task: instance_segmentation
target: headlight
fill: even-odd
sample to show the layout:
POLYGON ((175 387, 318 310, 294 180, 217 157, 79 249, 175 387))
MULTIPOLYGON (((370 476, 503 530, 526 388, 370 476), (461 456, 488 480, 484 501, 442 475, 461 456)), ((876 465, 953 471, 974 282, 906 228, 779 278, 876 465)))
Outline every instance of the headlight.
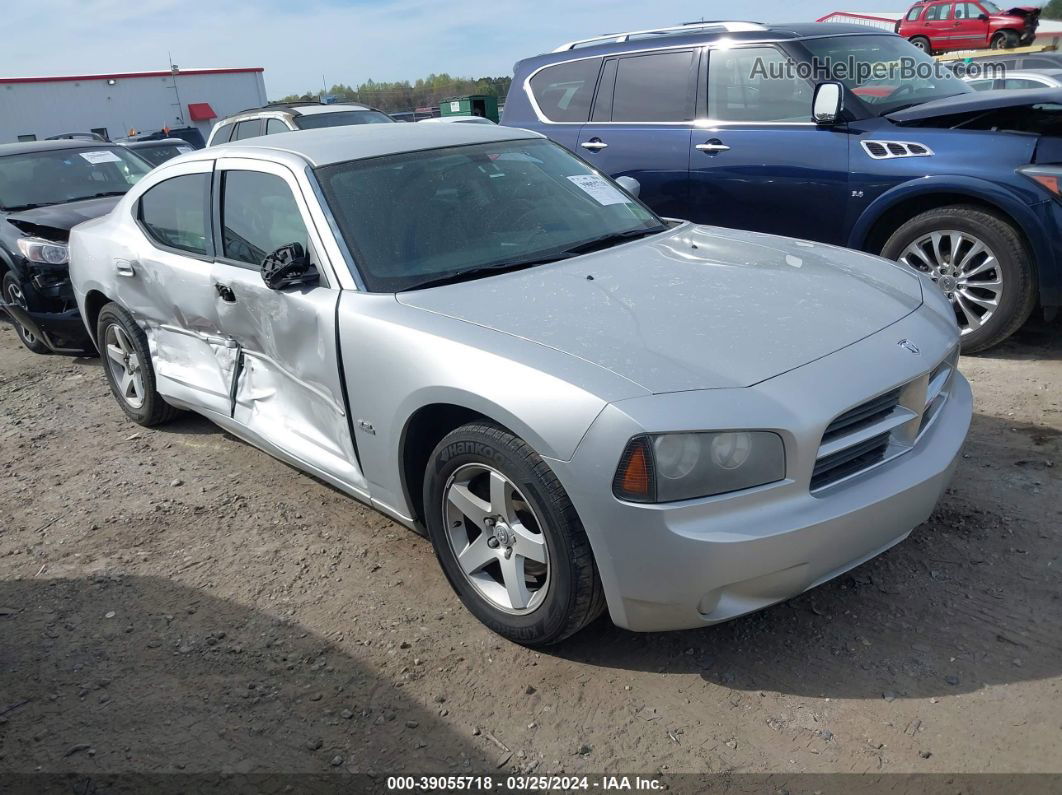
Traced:
POLYGON ((68 246, 63 243, 58 243, 37 238, 19 238, 17 244, 19 249, 27 260, 31 262, 53 265, 62 265, 68 263, 68 246))
POLYGON ((1047 166, 1043 167, 1037 166, 1029 166, 1018 169, 1018 172, 1035 182, 1052 194, 1056 199, 1062 197, 1062 168, 1047 166))
POLYGON ((622 456, 614 478, 613 491, 618 498, 635 502, 660 503, 705 497, 753 487, 782 480, 785 476, 785 451, 781 437, 777 433, 762 431, 728 431, 722 432, 674 433, 638 436, 630 440, 622 456))

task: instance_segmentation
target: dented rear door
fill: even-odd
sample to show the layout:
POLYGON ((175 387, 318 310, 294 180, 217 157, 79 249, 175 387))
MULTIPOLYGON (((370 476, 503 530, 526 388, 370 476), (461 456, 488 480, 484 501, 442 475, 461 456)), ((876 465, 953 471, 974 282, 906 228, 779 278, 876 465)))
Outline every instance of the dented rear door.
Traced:
POLYGON ((323 247, 297 179, 287 167, 271 162, 225 157, 218 161, 214 184, 216 254, 212 272, 215 304, 220 331, 237 342, 237 354, 234 360, 232 418, 258 438, 312 469, 358 489, 365 486, 351 438, 339 364, 336 329, 336 310, 340 291, 323 259, 323 247), (260 261, 278 247, 295 241, 303 244, 321 273, 320 284, 272 291, 260 276, 260 261))

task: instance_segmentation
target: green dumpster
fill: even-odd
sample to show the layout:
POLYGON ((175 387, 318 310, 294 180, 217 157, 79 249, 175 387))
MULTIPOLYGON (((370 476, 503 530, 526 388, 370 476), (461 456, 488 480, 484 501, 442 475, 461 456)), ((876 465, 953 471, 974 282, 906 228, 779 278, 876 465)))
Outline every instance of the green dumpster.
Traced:
POLYGON ((497 101, 497 97, 488 95, 470 95, 468 96, 452 97, 441 101, 439 107, 441 116, 479 116, 489 119, 495 123, 499 123, 499 117, 497 101))

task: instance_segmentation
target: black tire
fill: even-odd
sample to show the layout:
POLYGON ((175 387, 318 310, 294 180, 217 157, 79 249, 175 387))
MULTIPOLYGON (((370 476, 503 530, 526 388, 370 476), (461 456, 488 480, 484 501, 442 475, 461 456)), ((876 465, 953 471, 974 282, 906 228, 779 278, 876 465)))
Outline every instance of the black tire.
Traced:
POLYGON ((932 52, 930 42, 928 38, 921 36, 915 36, 908 40, 915 46, 932 56, 932 52))
POLYGON ((990 45, 990 49, 1011 49, 1016 47, 1020 39, 1019 35, 1015 31, 1009 30, 1003 30, 995 34, 992 38, 990 45))
POLYGON ((173 419, 181 413, 166 402, 157 392, 155 386, 156 382, 146 335, 126 309, 113 302, 105 305, 100 312, 97 322, 97 342, 106 378, 116 401, 130 419, 145 427, 160 425, 173 419), (142 405, 134 406, 124 397, 112 371, 106 341, 110 326, 118 326, 125 334, 137 355, 144 392, 142 405))
POLYGON ((443 572, 467 609, 488 628, 507 639, 526 646, 542 646, 558 643, 589 624, 604 611, 605 599, 588 538, 572 503, 550 468, 526 442, 492 422, 472 422, 456 429, 443 438, 430 457, 423 490, 427 528, 443 572), (449 478, 459 469, 470 464, 486 465, 501 473, 518 488, 538 518, 547 545, 550 563, 545 595, 538 607, 528 614, 514 615, 495 607, 473 586, 459 565, 445 528, 444 495, 449 478))
MULTIPOLYGON (((4 300, 8 303, 20 305, 26 308, 25 291, 16 275, 12 271, 8 271, 3 275, 2 286, 4 300)), ((51 352, 49 348, 45 343, 19 324, 17 320, 11 318, 16 334, 23 345, 30 351, 37 354, 47 354, 51 352)))
POLYGON ((886 242, 881 252, 881 256, 896 260, 909 245, 933 231, 952 230, 969 233, 981 239, 996 256, 1003 279, 1002 297, 992 316, 977 329, 962 335, 962 351, 968 354, 986 350, 1005 340, 1021 327, 1031 314, 1037 303, 1037 287, 1032 255, 1020 232, 1012 223, 983 208, 964 205, 953 205, 934 209, 917 215, 897 229, 886 242))

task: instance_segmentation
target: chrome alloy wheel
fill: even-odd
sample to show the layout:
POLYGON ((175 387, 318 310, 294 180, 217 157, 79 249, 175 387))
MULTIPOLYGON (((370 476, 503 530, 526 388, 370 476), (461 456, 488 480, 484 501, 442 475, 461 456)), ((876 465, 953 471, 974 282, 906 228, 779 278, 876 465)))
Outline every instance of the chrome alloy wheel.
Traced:
POLYGON ((122 398, 131 408, 138 409, 144 404, 145 394, 141 364, 138 356, 125 330, 117 324, 113 323, 107 327, 105 334, 105 345, 107 366, 122 398))
MULTIPOLYGON (((8 287, 8 301, 12 304, 28 311, 28 305, 25 296, 17 283, 9 282, 8 287)), ((38 340, 34 334, 23 325, 18 324, 22 336, 26 343, 30 345, 36 344, 38 340)))
POLYGON ((523 615, 531 613, 543 603, 549 587, 550 556, 542 526, 535 512, 516 486, 500 472, 484 464, 467 464, 457 469, 449 478, 443 492, 443 509, 447 538, 459 567, 468 581, 491 606, 510 614, 523 615))
POLYGON ((968 233, 954 230, 941 230, 924 235, 907 246, 898 261, 921 271, 932 278, 952 303, 961 332, 965 334, 978 330, 990 319, 997 309, 1003 293, 1003 273, 994 254, 983 241, 968 233))

